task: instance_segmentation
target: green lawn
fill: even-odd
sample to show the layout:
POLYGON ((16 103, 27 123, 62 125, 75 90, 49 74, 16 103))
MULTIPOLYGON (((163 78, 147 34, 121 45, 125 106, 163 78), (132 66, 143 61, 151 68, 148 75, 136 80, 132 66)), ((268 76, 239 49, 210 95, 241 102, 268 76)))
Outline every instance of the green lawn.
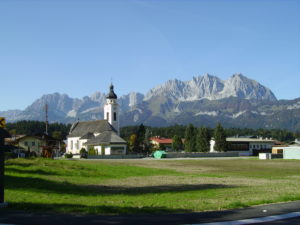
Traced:
POLYGON ((178 160, 110 160, 88 161, 34 159, 16 159, 6 161, 5 182, 5 197, 10 209, 19 209, 23 210, 52 212, 116 214, 121 213, 190 212, 212 210, 218 210, 285 201, 300 200, 300 160, 272 160, 268 161, 248 159, 220 159, 178 160))

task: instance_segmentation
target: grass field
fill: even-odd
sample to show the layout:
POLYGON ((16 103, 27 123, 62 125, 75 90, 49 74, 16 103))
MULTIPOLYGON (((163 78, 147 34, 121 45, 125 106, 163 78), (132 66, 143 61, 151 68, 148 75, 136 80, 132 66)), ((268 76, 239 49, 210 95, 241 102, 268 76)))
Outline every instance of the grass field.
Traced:
POLYGON ((16 159, 6 161, 5 182, 5 198, 9 205, 9 209, 16 209, 49 212, 107 214, 130 213, 192 212, 199 211, 228 209, 268 203, 300 200, 300 160, 272 160, 268 161, 252 159, 215 159, 183 160, 115 160, 81 161, 37 159, 16 159))

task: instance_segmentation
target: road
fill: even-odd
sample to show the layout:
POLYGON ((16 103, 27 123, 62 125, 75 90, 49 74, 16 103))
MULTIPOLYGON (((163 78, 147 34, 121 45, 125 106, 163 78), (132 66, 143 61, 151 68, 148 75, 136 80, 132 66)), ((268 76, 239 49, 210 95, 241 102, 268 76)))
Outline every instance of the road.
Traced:
MULTIPOLYGON (((253 218, 259 218, 291 213, 294 212, 300 212, 300 201, 296 201, 294 202, 256 206, 243 209, 219 211, 194 213, 176 214, 160 214, 116 215, 87 215, 65 214, 43 213, 30 213, 22 211, 12 211, 8 209, 0 209, 0 224, 36 225, 54 225, 62 224, 67 225, 71 224, 80 225, 90 224, 92 225, 96 224, 119 225, 123 224, 128 225, 141 225, 139 224, 148 225, 156 224, 171 225, 194 224, 213 223, 227 221, 243 220, 253 218)), ((287 219, 263 223, 255 223, 258 224, 300 224, 300 217, 287 219)))

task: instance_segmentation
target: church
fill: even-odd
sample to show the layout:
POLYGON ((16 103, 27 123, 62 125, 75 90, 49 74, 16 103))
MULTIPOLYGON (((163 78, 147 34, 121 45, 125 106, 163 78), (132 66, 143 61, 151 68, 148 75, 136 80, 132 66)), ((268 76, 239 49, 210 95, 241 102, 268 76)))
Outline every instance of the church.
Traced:
POLYGON ((67 137, 67 152, 74 154, 79 154, 81 149, 84 148, 87 150, 93 147, 98 155, 122 155, 126 153, 127 142, 119 136, 119 106, 117 102, 117 96, 114 91, 114 87, 111 83, 109 92, 106 98, 106 103, 104 106, 104 120, 86 121, 81 122, 79 121, 75 122, 70 129, 69 135, 67 137))

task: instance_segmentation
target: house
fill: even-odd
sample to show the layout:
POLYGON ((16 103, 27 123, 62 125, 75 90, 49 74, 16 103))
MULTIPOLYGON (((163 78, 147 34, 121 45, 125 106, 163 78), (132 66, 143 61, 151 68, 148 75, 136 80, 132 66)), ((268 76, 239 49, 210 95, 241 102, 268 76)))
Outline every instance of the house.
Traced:
POLYGON ((27 135, 20 135, 12 137, 13 138, 6 139, 6 143, 17 147, 20 149, 23 149, 31 152, 35 152, 39 157, 41 155, 44 147, 47 146, 51 148, 53 150, 58 152, 60 150, 61 142, 61 141, 43 133, 39 133, 41 134, 27 135))
POLYGON ((294 146, 285 147, 283 150, 283 159, 300 159, 300 146, 298 146, 294 145, 294 146))
POLYGON ((172 150, 172 139, 168 138, 164 138, 159 136, 154 136, 156 137, 151 137, 150 139, 150 143, 152 144, 155 149, 159 149, 172 150))
MULTIPOLYGON (((244 137, 230 137, 226 138, 227 145, 227 152, 239 152, 241 156, 242 155, 257 155, 260 153, 270 152, 272 151, 272 147, 275 145, 276 141, 271 139, 267 139, 259 138, 251 136, 246 136, 244 137)), ((210 152, 215 152, 214 148, 215 142, 216 141, 212 140, 210 142, 210 152)))
POLYGON ((109 93, 106 97, 106 103, 104 106, 104 120, 84 121, 82 122, 78 121, 73 124, 67 137, 67 152, 74 154, 79 154, 82 148, 88 150, 92 148, 96 150, 96 154, 101 155, 115 155, 126 154, 127 142, 119 136, 119 106, 117 102, 117 96, 114 92, 114 86, 111 84, 109 93))
POLYGON ((275 154, 281 154, 283 155, 283 159, 300 159, 300 144, 296 143, 298 142, 293 142, 293 144, 289 145, 274 146, 272 149, 272 153, 275 154))

